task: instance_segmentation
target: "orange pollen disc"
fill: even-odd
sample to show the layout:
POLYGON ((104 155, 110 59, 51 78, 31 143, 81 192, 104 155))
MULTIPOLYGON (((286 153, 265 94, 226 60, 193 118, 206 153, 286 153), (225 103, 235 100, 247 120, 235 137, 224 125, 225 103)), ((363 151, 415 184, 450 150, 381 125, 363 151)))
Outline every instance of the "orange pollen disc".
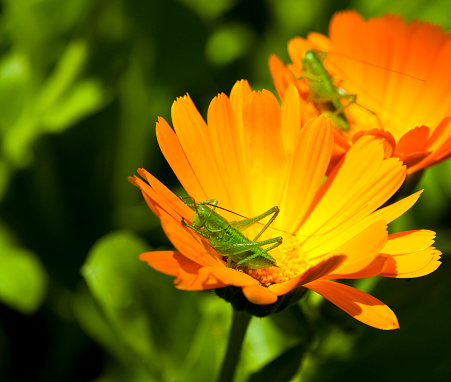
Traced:
POLYGON ((295 236, 291 235, 284 238, 283 244, 277 248, 269 252, 272 257, 276 259, 276 266, 263 269, 247 269, 245 272, 259 281, 263 285, 268 286, 272 284, 285 282, 290 280, 302 273, 308 268, 308 261, 303 254, 303 253, 300 241, 295 236))

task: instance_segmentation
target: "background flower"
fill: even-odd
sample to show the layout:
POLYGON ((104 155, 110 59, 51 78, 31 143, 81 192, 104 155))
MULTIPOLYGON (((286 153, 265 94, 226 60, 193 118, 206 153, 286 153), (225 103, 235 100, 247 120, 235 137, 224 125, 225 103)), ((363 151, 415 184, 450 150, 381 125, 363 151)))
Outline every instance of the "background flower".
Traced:
MULTIPOLYGON (((451 76, 447 64, 451 59, 451 35, 444 32, 442 28, 431 23, 416 21, 407 24, 401 16, 386 15, 366 20, 354 10, 336 13, 329 24, 329 37, 316 33, 309 33, 307 40, 296 38, 291 40, 287 46, 292 63, 288 67, 291 73, 287 72, 276 57, 272 57, 270 62, 277 89, 282 95, 288 82, 295 82, 303 73, 301 61, 306 49, 317 49, 328 53, 324 64, 334 78, 339 79, 339 86, 349 94, 357 94, 357 102, 375 113, 377 117, 357 105, 352 105, 345 110, 351 125, 350 133, 342 133, 350 146, 364 130, 366 134, 373 134, 386 141, 391 155, 398 157, 407 165, 409 172, 414 172, 447 159, 451 154, 451 97, 447 91, 451 83, 451 76)), ((305 98, 308 99, 308 88, 303 84, 298 85, 306 92, 305 98)), ((339 141, 338 144, 346 150, 346 143, 339 141)))

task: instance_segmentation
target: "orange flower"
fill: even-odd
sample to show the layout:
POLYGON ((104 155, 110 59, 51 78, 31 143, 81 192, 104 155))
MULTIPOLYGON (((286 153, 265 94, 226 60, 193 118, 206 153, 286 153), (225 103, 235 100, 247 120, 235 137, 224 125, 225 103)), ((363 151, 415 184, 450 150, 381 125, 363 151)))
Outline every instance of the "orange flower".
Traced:
MULTIPOLYGON (((284 243, 269 253, 276 259, 277 267, 261 269, 234 269, 226 267, 226 261, 198 234, 181 223, 182 217, 191 224, 194 212, 155 178, 143 169, 137 170, 143 179, 136 176, 129 180, 141 190, 148 205, 161 220, 163 229, 177 250, 143 253, 140 258, 158 271, 174 276, 176 287, 185 290, 204 290, 230 286, 241 287, 245 297, 253 304, 263 305, 274 304, 280 297, 299 287, 314 290, 360 321, 377 328, 388 329, 398 328, 396 316, 387 306, 372 296, 353 288, 330 280, 367 278, 378 275, 388 277, 419 277, 433 272, 439 265, 440 252, 432 247, 434 232, 426 230, 413 231, 392 235, 387 234, 387 224, 408 210, 418 200, 419 192, 389 206, 376 211, 402 184, 406 173, 405 166, 396 158, 384 159, 383 144, 371 137, 363 137, 349 150, 335 170, 324 180, 333 147, 333 134, 330 121, 321 116, 303 122, 299 93, 293 85, 288 87, 281 106, 270 91, 253 92, 246 81, 240 81, 234 87, 229 98, 221 93, 210 103, 206 124, 188 96, 176 100, 171 108, 175 133, 162 117, 157 124, 157 137, 162 152, 186 191, 198 202, 213 198, 219 201, 219 206, 248 217, 254 217, 276 205, 280 207, 280 215, 259 240, 282 235, 284 243)), ((254 237, 263 226, 257 224, 245 232, 248 237, 254 237)), ((218 210, 229 221, 242 219, 226 211, 218 210)))
POLYGON ((373 111, 377 117, 357 105, 346 108, 346 114, 351 126, 350 131, 338 133, 335 161, 362 135, 371 134, 385 140, 387 155, 400 158, 408 168, 409 174, 447 159, 451 154, 451 74, 448 65, 451 59, 451 35, 444 33, 442 28, 427 22, 414 21, 406 25, 401 17, 390 15, 365 20, 353 10, 335 14, 329 25, 329 38, 317 33, 310 33, 307 39, 295 38, 288 43, 288 50, 293 64, 286 66, 275 56, 270 57, 270 69, 279 95, 283 96, 289 83, 295 83, 308 99, 308 90, 304 80, 298 80, 303 73, 301 61, 305 51, 312 48, 329 53, 324 63, 333 78, 340 79, 339 86, 349 94, 356 94, 358 103, 373 111))

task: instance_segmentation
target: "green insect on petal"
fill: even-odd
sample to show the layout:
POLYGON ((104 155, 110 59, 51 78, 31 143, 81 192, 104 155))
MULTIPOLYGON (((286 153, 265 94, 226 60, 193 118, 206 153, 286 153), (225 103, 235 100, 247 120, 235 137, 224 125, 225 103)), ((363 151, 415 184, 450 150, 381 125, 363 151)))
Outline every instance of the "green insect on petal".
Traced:
POLYGON ((256 269, 263 269, 273 266, 277 266, 276 261, 268 252, 278 247, 283 241, 281 236, 261 241, 257 241, 261 236, 273 222, 279 213, 279 208, 276 206, 256 217, 230 222, 215 211, 218 201, 213 199, 197 203, 191 197, 192 203, 186 203, 194 212, 193 221, 192 225, 182 219, 182 224, 190 228, 203 237, 207 239, 212 247, 221 255, 227 259, 227 266, 233 268, 256 269), (256 224, 269 215, 273 215, 259 232, 252 241, 242 233, 243 230, 256 224))

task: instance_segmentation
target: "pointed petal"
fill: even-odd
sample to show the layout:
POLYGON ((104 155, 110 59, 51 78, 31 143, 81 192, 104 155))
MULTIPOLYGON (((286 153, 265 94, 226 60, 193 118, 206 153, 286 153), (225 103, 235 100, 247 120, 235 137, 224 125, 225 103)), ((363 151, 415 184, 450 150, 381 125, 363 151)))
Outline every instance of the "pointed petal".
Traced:
POLYGON ((241 80, 236 82, 231 91, 230 96, 230 100, 232 107, 234 113, 239 123, 238 129, 243 130, 242 121, 243 108, 246 100, 248 96, 253 92, 249 84, 246 80, 241 80))
POLYGON ((175 221, 180 221, 182 215, 186 218, 192 216, 192 214, 187 206, 161 183, 143 169, 138 169, 138 172, 145 180, 150 179, 159 191, 160 189, 161 195, 147 183, 138 177, 134 176, 133 184, 139 187, 149 207, 155 214, 155 215, 161 219, 163 214, 170 215, 175 221))
POLYGON ((318 293, 356 319, 368 325, 376 328, 385 330, 398 329, 399 325, 396 317, 392 310, 383 303, 374 297, 352 287, 334 282, 325 280, 317 280, 304 286, 318 293))
POLYGON ((308 42, 312 44, 312 45, 316 47, 320 47, 320 51, 321 50, 325 52, 331 52, 332 48, 332 46, 330 40, 325 36, 319 33, 315 32, 310 32, 308 35, 308 42))
POLYGON ((426 230, 416 230, 414 231, 406 231, 399 233, 389 235, 388 240, 381 252, 386 253, 392 255, 405 254, 411 252, 419 251, 427 248, 431 246, 434 242, 436 234, 434 231, 426 230))
POLYGON ((380 275, 380 276, 396 278, 412 278, 424 276, 431 273, 437 269, 441 265, 440 258, 441 252, 432 247, 430 247, 419 251, 391 257, 388 258, 386 265, 380 275))
MULTIPOLYGON (((143 169, 138 169, 138 173, 149 183, 147 184, 137 179, 136 180, 144 195, 151 199, 156 203, 164 210, 173 217, 176 221, 180 222, 182 216, 190 220, 193 214, 191 209, 156 178, 145 170, 143 169)), ((156 213, 159 217, 161 216, 157 213, 156 213)))
MULTIPOLYGON (((208 198, 212 197, 210 194, 215 188, 224 189, 226 185, 219 169, 208 133, 208 127, 196 108, 189 95, 179 98, 174 103, 171 110, 172 120, 179 142, 190 162, 192 168, 196 175, 199 182, 203 187, 208 198)), ((195 194, 191 196, 197 197, 195 194)))
POLYGON ((272 78, 273 78, 274 86, 275 87, 280 99, 284 98, 286 90, 290 84, 295 84, 296 81, 293 75, 286 67, 282 61, 276 56, 272 54, 269 59, 269 66, 272 78))
POLYGON ((254 215, 260 213, 262 209, 267 209, 274 206, 274 201, 280 200, 283 190, 285 175, 284 170, 285 154, 283 148, 282 138, 280 133, 281 129, 281 112, 279 103, 273 94, 268 91, 264 90, 261 92, 253 92, 246 99, 243 111, 243 128, 246 134, 246 142, 249 142, 247 148, 247 182, 252 186, 254 190, 264 190, 264 192, 253 192, 253 199, 249 201, 252 205, 252 209, 250 212, 254 215), (281 182, 274 182, 273 174, 279 174, 281 182), (263 174, 269 174, 272 176, 266 176, 263 174))
POLYGON ((361 225, 361 221, 392 196, 402 183, 405 177, 405 169, 399 161, 392 158, 383 160, 383 145, 369 137, 362 137, 348 152, 340 164, 328 178, 321 188, 312 204, 316 206, 297 234, 310 236, 302 246, 305 251, 315 251, 311 255, 330 252, 366 227, 361 225))
POLYGON ((401 200, 386 207, 380 209, 374 212, 360 223, 364 226, 371 224, 375 221, 382 220, 386 221, 388 223, 392 222, 412 207, 416 202, 420 196, 423 191, 423 189, 401 200))
POLYGON ((163 118, 159 118, 156 129, 156 133, 159 146, 166 160, 171 167, 177 177, 184 188, 191 196, 205 200, 207 199, 206 194, 189 161, 175 133, 165 120, 163 118))
POLYGON ((215 159, 218 168, 222 172, 222 176, 226 181, 227 187, 221 187, 216 184, 211 185, 209 194, 219 201, 222 207, 245 213, 249 212, 249 205, 247 197, 249 193, 248 183, 246 177, 247 170, 246 159, 246 154, 247 150, 242 133, 238 128, 238 124, 229 99, 226 95, 221 94, 214 98, 209 107, 207 119, 208 123, 208 131, 211 151, 215 153, 215 159))
POLYGON ((333 145, 333 136, 330 120, 322 116, 309 120, 306 125, 302 128, 300 135, 299 143, 293 153, 285 187, 285 193, 281 207, 281 219, 285 222, 290 222, 291 226, 285 227, 287 230, 296 232, 310 209, 313 201, 323 181, 325 173, 329 164, 333 145), (298 200, 303 201, 298 204, 297 208, 293 208, 293 200, 298 200))
POLYGON ((287 87, 282 103, 281 112, 281 131, 284 148, 287 156, 291 157, 294 153, 301 134, 301 116, 300 99, 299 94, 295 86, 290 83, 287 87))

